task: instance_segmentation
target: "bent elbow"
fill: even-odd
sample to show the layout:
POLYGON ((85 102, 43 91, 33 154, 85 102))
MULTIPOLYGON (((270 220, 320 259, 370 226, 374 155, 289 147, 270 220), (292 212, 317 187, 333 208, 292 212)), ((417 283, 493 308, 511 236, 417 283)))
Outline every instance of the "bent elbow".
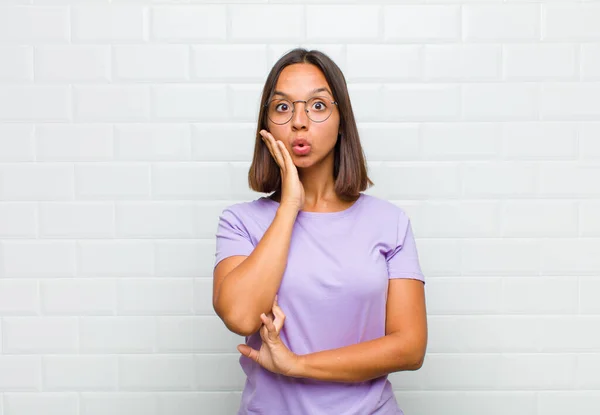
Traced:
POLYGON ((251 335, 255 333, 258 329, 253 322, 248 319, 241 318, 237 318, 233 316, 220 316, 228 330, 232 332, 241 336, 246 337, 251 335))
POLYGON ((423 365, 424 361, 424 358, 418 360, 416 364, 415 364, 411 370, 415 371, 420 369, 423 365))
POLYGON ((416 355, 416 356, 413 360, 413 364, 411 365, 409 370, 414 371, 418 370, 423 366, 425 358, 425 352, 423 352, 419 351, 416 355))

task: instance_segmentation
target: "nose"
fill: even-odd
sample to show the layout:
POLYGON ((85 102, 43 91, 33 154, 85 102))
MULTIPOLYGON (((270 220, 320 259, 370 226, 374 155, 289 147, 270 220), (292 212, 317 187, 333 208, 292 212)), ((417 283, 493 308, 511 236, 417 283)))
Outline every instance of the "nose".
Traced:
POLYGON ((306 111, 306 101, 296 101, 292 104, 294 105, 294 109, 291 122, 293 128, 297 129, 301 129, 307 126, 309 121, 308 115, 306 111), (300 102, 303 105, 299 105, 300 102))

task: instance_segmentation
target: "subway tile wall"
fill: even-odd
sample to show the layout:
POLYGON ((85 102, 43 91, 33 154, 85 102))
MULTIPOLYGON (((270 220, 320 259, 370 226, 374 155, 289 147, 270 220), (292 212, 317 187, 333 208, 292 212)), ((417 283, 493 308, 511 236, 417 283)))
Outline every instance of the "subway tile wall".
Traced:
POLYGON ((428 355, 422 370, 390 375, 400 406, 407 415, 597 415, 600 411, 600 51, 600 1, 440 0, 217 1, 185 0, 1 0, 0 17, 0 415, 223 415, 236 413, 244 380, 235 346, 244 340, 228 332, 211 307, 215 228, 221 210, 229 204, 262 196, 248 190, 246 177, 253 150, 253 135, 262 85, 272 64, 295 45, 319 49, 330 55, 344 71, 375 187, 366 191, 402 206, 412 218, 426 284, 429 325, 428 355))

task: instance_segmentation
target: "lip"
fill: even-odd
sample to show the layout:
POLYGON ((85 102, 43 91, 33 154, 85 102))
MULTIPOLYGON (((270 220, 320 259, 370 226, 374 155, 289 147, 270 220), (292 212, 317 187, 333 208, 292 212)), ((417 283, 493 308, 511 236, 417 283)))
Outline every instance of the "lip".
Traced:
POLYGON ((305 139, 303 138, 297 138, 293 140, 291 144, 293 153, 298 156, 303 156, 308 154, 311 150, 311 146, 309 142, 305 139))
POLYGON ((300 146, 300 145, 305 146, 310 146, 310 143, 304 138, 301 137, 294 139, 291 144, 291 147, 300 146))

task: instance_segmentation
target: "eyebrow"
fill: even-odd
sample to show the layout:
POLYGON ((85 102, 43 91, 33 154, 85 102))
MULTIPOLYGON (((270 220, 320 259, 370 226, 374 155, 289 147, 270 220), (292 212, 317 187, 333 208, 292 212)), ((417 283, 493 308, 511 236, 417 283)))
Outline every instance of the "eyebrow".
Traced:
MULTIPOLYGON (((316 88, 311 91, 309 91, 309 96, 310 96, 319 92, 328 92, 332 97, 333 95, 329 90, 328 88, 324 87, 318 87, 320 88, 316 88)), ((273 95, 279 95, 290 98, 287 94, 281 91, 275 90, 273 93, 273 95)))

